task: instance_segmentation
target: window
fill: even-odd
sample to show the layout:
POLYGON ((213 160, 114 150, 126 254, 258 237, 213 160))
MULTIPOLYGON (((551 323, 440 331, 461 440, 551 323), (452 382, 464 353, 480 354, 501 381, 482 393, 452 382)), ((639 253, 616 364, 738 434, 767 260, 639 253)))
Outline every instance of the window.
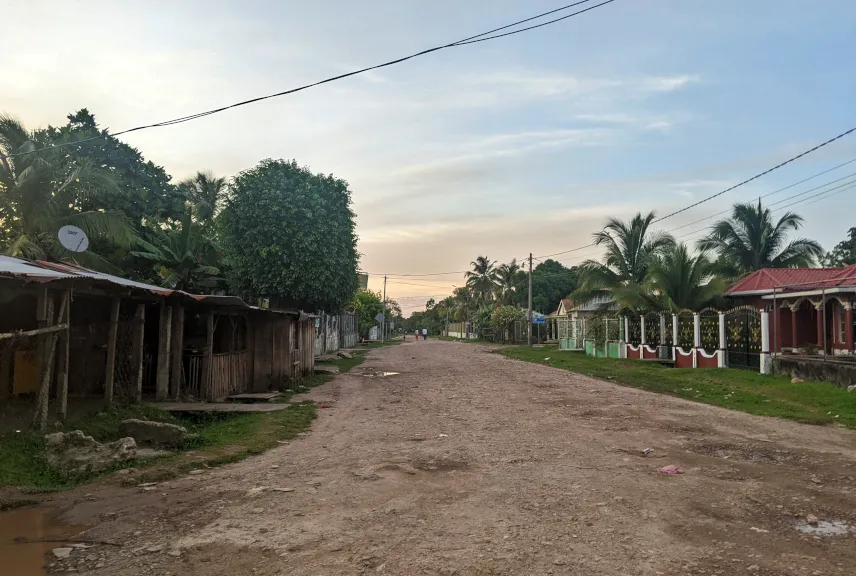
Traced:
POLYGON ((838 316, 837 318, 838 336, 837 341, 840 345, 846 343, 846 314, 843 306, 839 302, 836 308, 838 316))

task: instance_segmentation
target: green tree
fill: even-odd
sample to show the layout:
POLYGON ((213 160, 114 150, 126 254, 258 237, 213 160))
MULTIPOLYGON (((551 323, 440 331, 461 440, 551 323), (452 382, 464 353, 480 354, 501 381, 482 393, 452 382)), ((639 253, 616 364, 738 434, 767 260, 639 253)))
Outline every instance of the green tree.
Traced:
POLYGON ((491 325, 501 336, 503 340, 507 340, 509 332, 513 331, 514 322, 525 321, 526 316, 523 310, 514 306, 499 306, 492 312, 491 319, 491 325))
POLYGON ((472 270, 466 272, 465 276, 467 285, 473 292, 476 302, 480 304, 491 301, 495 286, 495 261, 491 261, 487 256, 478 256, 476 260, 471 262, 472 270))
POLYGON ((373 292, 369 290, 360 290, 356 294, 349 308, 357 314, 358 330, 360 338, 368 338, 371 327, 379 324, 374 318, 383 311, 383 307, 381 295, 379 292, 373 292))
POLYGON ((206 224, 212 221, 219 210, 226 193, 226 178, 216 177, 209 171, 199 171, 194 176, 182 181, 179 185, 192 208, 194 217, 198 222, 206 224))
POLYGON ((727 287, 725 279, 716 275, 716 267, 704 252, 693 255, 685 244, 679 243, 664 250, 651 270, 650 279, 652 307, 663 309, 676 313, 684 309, 698 311, 705 307, 715 305, 727 287))
POLYGON ((72 258, 84 266, 112 270, 110 264, 94 247, 100 241, 122 247, 129 247, 135 238, 133 229, 122 211, 106 209, 102 206, 116 191, 116 184, 109 174, 84 159, 69 159, 64 148, 50 148, 51 141, 44 132, 29 132, 18 120, 8 116, 0 115, 0 237, 4 254, 34 259, 43 258, 58 260, 72 258), (58 243, 58 230, 65 225, 73 225, 82 229, 90 239, 90 249, 82 253, 70 253, 58 243))
POLYGON ((510 305, 514 302, 516 294, 526 282, 526 274, 522 272, 521 268, 515 258, 509 263, 502 264, 495 269, 493 276, 493 282, 495 286, 496 299, 501 304, 506 305, 510 305))
POLYGON ((847 239, 839 243, 829 252, 822 258, 822 264, 826 267, 841 267, 856 264, 856 227, 849 228, 847 239))
POLYGON ((606 249, 606 254, 602 262, 587 260, 580 267, 580 285, 573 295, 574 299, 585 302, 607 290, 612 294, 613 301, 623 308, 635 310, 643 307, 650 271, 660 253, 674 244, 674 239, 668 234, 650 229, 656 214, 652 212, 645 215, 638 213, 628 222, 613 218, 609 219, 603 229, 593 235, 593 244, 606 249))
POLYGON ((154 230, 152 241, 138 240, 141 250, 132 251, 131 254, 153 263, 161 285, 168 288, 194 292, 208 292, 217 286, 220 280, 219 258, 216 245, 205 233, 202 226, 192 221, 189 209, 182 222, 172 224, 168 228, 154 230))
MULTIPOLYGON (((577 269, 566 267, 554 260, 548 259, 534 267, 533 273, 533 309, 544 314, 550 314, 558 308, 561 300, 577 289, 579 282, 577 269)), ((525 273, 522 281, 526 281, 525 273)), ((525 289, 521 292, 525 294, 525 289)))
POLYGON ((821 246, 813 240, 801 238, 787 242, 788 233, 800 229, 804 219, 795 213, 787 212, 774 222, 770 209, 764 208, 760 200, 757 204, 747 203, 734 204, 730 218, 718 221, 713 225, 709 234, 698 241, 698 249, 715 251, 719 257, 719 263, 725 275, 738 276, 764 268, 789 268, 814 266, 823 253, 821 246))
POLYGON ((351 302, 358 288, 357 270, 358 264, 354 216, 351 206, 351 194, 346 181, 330 176, 316 174, 292 161, 268 159, 234 177, 221 217, 222 246, 229 265, 227 275, 232 289, 248 298, 270 297, 279 305, 337 313, 351 302))

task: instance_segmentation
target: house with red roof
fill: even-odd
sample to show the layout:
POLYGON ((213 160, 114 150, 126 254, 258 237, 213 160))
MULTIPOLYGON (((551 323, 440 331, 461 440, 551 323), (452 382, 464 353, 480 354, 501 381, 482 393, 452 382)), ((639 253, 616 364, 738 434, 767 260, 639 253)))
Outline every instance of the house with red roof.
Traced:
POLYGON ((737 282, 726 291, 726 295, 736 304, 755 307, 770 312, 770 348, 773 353, 794 352, 815 346, 826 354, 854 354, 854 319, 852 310, 856 297, 856 264, 841 268, 817 268, 763 269, 756 271, 737 282))

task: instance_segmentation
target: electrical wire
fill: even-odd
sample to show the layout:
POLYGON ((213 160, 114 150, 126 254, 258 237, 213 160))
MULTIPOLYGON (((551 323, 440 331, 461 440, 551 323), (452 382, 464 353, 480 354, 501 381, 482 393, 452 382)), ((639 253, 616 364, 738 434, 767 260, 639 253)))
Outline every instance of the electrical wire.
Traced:
POLYGON ((589 11, 615 1, 609 0, 548 22, 493 36, 488 35, 534 20, 592 1, 593 0, 582 0, 472 36, 450 43, 423 50, 413 54, 371 66, 272 94, 257 97, 198 113, 123 130, 113 133, 106 132, 86 139, 65 142, 3 156, 0 152, 0 157, 14 157, 50 149, 85 143, 110 136, 114 137, 151 128, 170 126, 190 121, 265 100, 292 94, 314 87, 374 70, 391 66, 422 56, 448 48, 459 47, 472 43, 496 39, 528 31, 560 21, 589 11))

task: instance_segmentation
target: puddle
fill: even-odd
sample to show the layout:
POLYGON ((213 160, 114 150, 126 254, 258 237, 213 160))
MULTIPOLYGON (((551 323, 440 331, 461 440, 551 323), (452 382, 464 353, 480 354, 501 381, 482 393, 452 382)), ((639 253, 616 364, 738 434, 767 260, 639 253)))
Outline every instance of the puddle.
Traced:
POLYGON ((85 527, 69 525, 58 522, 50 509, 29 508, 0 513, 0 563, 2 573, 17 576, 45 576, 46 555, 52 550, 63 546, 63 542, 39 542, 39 540, 57 540, 77 536, 85 527))
POLYGON ((819 520, 816 525, 812 525, 802 520, 795 528, 802 533, 818 536, 845 536, 851 533, 856 534, 856 528, 843 521, 829 521, 819 520))
POLYGON ((401 374, 399 372, 383 371, 374 371, 368 370, 366 371, 361 371, 357 373, 361 376, 371 378, 382 377, 380 378, 393 376, 401 374))

